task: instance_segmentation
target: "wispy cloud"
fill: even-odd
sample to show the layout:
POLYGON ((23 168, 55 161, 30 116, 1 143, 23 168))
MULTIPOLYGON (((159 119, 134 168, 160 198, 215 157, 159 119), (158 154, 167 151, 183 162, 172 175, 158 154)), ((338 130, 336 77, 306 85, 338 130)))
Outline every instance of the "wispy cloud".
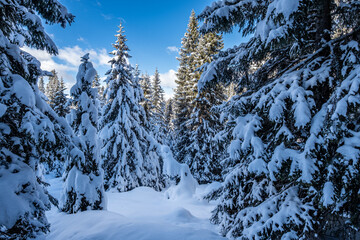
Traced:
POLYGON ((101 16, 106 20, 112 20, 113 18, 114 17, 110 14, 105 14, 101 13, 101 16))
POLYGON ((167 48, 167 52, 170 53, 178 53, 179 52, 179 48, 175 46, 168 46, 167 48))

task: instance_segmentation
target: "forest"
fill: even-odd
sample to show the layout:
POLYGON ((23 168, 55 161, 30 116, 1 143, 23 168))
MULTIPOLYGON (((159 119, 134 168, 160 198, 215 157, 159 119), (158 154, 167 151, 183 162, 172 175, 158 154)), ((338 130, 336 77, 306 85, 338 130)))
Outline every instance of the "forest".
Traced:
POLYGON ((141 65, 132 64, 126 23, 121 22, 113 40, 110 67, 104 77, 99 74, 89 52, 81 57, 75 84, 68 89, 64 80, 56 70, 44 71, 38 59, 26 51, 27 47, 56 55, 60 52, 55 41, 45 29, 45 25, 58 25, 66 30, 78 19, 58 0, 0 0, 0 239, 41 239, 204 240, 294 240, 353 240, 360 238, 360 1, 352 0, 214 0, 199 13, 192 11, 178 52, 175 94, 166 100, 159 69, 151 75, 141 69, 141 65), (234 32, 240 32, 247 39, 230 48, 224 48, 224 35, 234 32))

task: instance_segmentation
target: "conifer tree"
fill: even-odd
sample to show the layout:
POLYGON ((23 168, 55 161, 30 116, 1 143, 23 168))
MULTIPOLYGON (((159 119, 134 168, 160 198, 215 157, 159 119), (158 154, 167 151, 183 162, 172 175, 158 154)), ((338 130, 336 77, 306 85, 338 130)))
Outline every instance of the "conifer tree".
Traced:
POLYGON ((173 124, 174 114, 174 102, 173 98, 171 98, 166 101, 165 112, 165 123, 167 127, 167 129, 172 131, 174 128, 173 124))
POLYGON ((127 191, 140 186, 146 186, 159 190, 163 187, 160 165, 160 158, 155 149, 157 144, 149 132, 149 126, 145 112, 140 103, 142 96, 141 88, 137 78, 133 77, 133 69, 128 62, 129 54, 129 49, 126 43, 127 39, 124 33, 122 25, 120 24, 116 42, 113 46, 115 49, 112 53, 114 56, 111 62, 112 68, 107 72, 108 77, 106 83, 109 85, 105 91, 106 99, 106 104, 104 107, 104 114, 101 121, 101 135, 104 140, 102 151, 103 167, 105 171, 105 185, 106 189, 115 188, 119 191, 127 191))
POLYGON ((187 31, 182 41, 182 46, 180 50, 179 65, 176 82, 177 86, 175 90, 175 95, 174 99, 176 116, 174 122, 177 141, 175 147, 176 156, 178 161, 183 162, 186 152, 186 148, 189 144, 189 132, 186 126, 186 122, 189 118, 193 109, 192 103, 196 96, 196 85, 198 74, 195 70, 199 67, 196 52, 198 51, 199 39, 198 21, 197 21, 194 10, 192 11, 189 22, 187 31))
POLYGON ((157 68, 155 71, 155 72, 152 84, 152 104, 154 107, 154 112, 159 113, 161 113, 162 109, 162 106, 164 102, 164 91, 161 85, 160 75, 157 68))
POLYGON ((60 83, 58 75, 56 71, 54 70, 51 71, 51 76, 49 76, 48 82, 46 86, 46 95, 48 99, 48 103, 54 110, 54 101, 56 93, 59 91, 60 83))
POLYGON ((157 68, 156 68, 152 84, 152 99, 151 103, 153 107, 152 112, 152 130, 157 141, 163 144, 165 143, 166 135, 166 128, 164 116, 165 114, 165 110, 164 91, 161 85, 160 75, 157 68))
POLYGON ((68 99, 65 93, 66 88, 65 85, 63 78, 60 79, 59 85, 53 99, 52 107, 57 114, 61 117, 65 117, 69 112, 68 105, 67 106, 68 99))
MULTIPOLYGON (((215 136, 221 129, 220 115, 214 111, 212 111, 212 107, 219 105, 225 101, 226 97, 224 93, 225 91, 221 84, 216 86, 202 91, 195 99, 192 103, 194 108, 190 117, 186 122, 187 131, 189 131, 188 145, 184 146, 185 157, 183 161, 188 165, 192 174, 199 183, 208 183, 214 181, 220 181, 222 169, 219 160, 224 154, 223 144, 213 140, 215 136)), ((197 62, 201 65, 209 63, 213 60, 213 56, 218 53, 223 47, 222 36, 211 32, 201 36, 196 54, 197 58, 197 62)), ((197 79, 199 79, 201 75, 201 71, 197 71, 197 79)))
POLYGON ((101 86, 100 79, 100 77, 97 73, 96 75, 93 82, 92 83, 92 88, 94 88, 96 89, 98 94, 97 95, 97 100, 99 101, 98 108, 98 112, 100 118, 102 113, 102 108, 105 103, 104 94, 104 86, 101 86))
POLYGON ((148 120, 150 120, 152 117, 152 111, 154 107, 153 107, 151 99, 152 99, 152 86, 150 77, 147 73, 143 75, 142 75, 140 79, 140 84, 143 91, 143 94, 144 98, 140 105, 142 105, 144 109, 148 120))
POLYGON ((92 88, 99 89, 101 85, 100 82, 100 77, 97 73, 96 75, 93 82, 92 83, 92 88))
MULTIPOLYGON (((105 104, 105 98, 104 94, 105 88, 104 86, 100 86, 98 89, 98 96, 100 103, 100 109, 102 109, 102 108, 105 104)), ((101 111, 98 113, 101 114, 101 111)))
POLYGON ((76 84, 71 89, 71 103, 74 107, 69 116, 69 120, 75 134, 80 139, 79 148, 84 154, 84 158, 78 159, 69 159, 66 165, 65 174, 65 188, 63 193, 61 210, 68 213, 76 213, 80 211, 93 210, 101 210, 106 207, 103 180, 103 171, 100 166, 100 143, 98 139, 98 113, 97 88, 92 88, 92 84, 97 74, 91 62, 89 62, 89 54, 85 54, 81 59, 82 63, 79 67, 76 84))
POLYGON ((38 86, 39 90, 43 93, 45 94, 45 88, 43 76, 42 75, 39 79, 38 86))
POLYGON ((39 49, 46 50, 51 54, 57 53, 57 47, 45 31, 40 17, 44 18, 47 23, 54 24, 60 24, 64 27, 73 21, 73 16, 67 12, 66 8, 57 1, 48 0, 34 1, 13 1, 5 0, 0 2, 0 16, 1 20, 0 29, 0 126, 0 187, 1 191, 0 198, 0 239, 42 239, 49 230, 49 224, 46 218, 45 211, 51 207, 40 173, 40 162, 53 157, 51 149, 64 143, 65 136, 71 137, 71 131, 67 125, 63 123, 41 97, 37 86, 37 80, 43 73, 37 60, 32 56, 19 48, 25 45, 39 49))
POLYGON ((358 70, 360 65, 359 54, 359 15, 355 13, 360 6, 353 1, 325 1, 321 0, 287 1, 280 0, 268 1, 229 1, 215 1, 211 7, 207 7, 200 16, 204 21, 201 31, 205 32, 212 31, 229 32, 237 25, 244 35, 254 34, 249 41, 219 54, 213 62, 207 65, 198 85, 200 91, 219 82, 230 83, 234 81, 240 87, 241 93, 226 104, 222 110, 226 123, 229 157, 222 159, 228 171, 223 187, 220 191, 220 201, 214 212, 212 222, 220 224, 222 234, 232 239, 359 239, 360 222, 358 213, 360 185, 358 180, 360 173, 359 157, 360 151, 354 142, 359 142, 360 77, 358 70))
POLYGON ((171 98, 167 100, 165 106, 164 121, 165 125, 166 133, 165 143, 172 149, 175 141, 174 132, 174 124, 173 124, 175 112, 174 111, 174 103, 173 98, 171 98))

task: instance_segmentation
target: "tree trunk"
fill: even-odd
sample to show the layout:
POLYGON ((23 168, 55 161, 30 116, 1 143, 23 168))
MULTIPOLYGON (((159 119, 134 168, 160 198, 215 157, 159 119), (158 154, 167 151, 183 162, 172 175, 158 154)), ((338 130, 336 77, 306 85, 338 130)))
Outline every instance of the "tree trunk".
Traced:
POLYGON ((316 0, 317 4, 317 12, 318 10, 317 17, 317 22, 316 29, 317 27, 316 36, 316 40, 319 44, 323 38, 325 41, 329 41, 331 38, 330 34, 332 26, 331 11, 331 5, 333 1, 334 0, 316 0))

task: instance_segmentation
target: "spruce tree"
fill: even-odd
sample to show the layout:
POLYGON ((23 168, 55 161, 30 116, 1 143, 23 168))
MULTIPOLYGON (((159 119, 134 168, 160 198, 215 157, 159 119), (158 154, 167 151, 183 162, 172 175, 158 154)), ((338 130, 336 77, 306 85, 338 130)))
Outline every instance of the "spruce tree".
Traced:
POLYGON ((52 107, 57 114, 61 117, 65 117, 69 112, 68 106, 67 103, 68 101, 67 94, 65 94, 65 90, 66 90, 65 84, 63 78, 60 79, 59 85, 53 99, 52 107))
POLYGON ((62 203, 61 210, 68 213, 76 213, 80 211, 93 210, 101 210, 106 207, 105 196, 103 181, 103 171, 100 166, 100 142, 98 136, 98 112, 97 89, 91 87, 97 73, 89 59, 89 54, 85 54, 81 59, 82 63, 79 67, 76 84, 71 89, 71 103, 73 107, 69 117, 70 124, 74 131, 75 135, 79 137, 79 149, 83 152, 84 157, 80 159, 74 159, 70 158, 67 163, 64 176, 65 180, 65 186, 62 198, 62 203))
POLYGON ((109 85, 105 91, 106 99, 106 104, 104 107, 104 114, 101 121, 101 135, 104 140, 101 154, 103 161, 103 167, 105 171, 105 185, 106 189, 115 188, 119 191, 128 191, 140 186, 147 186, 159 190, 163 187, 160 165, 160 159, 156 148, 157 144, 149 132, 149 126, 144 109, 140 104, 142 93, 138 78, 133 77, 133 69, 128 62, 129 54, 129 49, 126 43, 127 39, 124 33, 122 25, 120 24, 116 42, 113 46, 115 49, 112 53, 114 56, 111 62, 112 68, 107 72, 108 77, 106 83, 109 85))
POLYGON ((173 122, 174 116, 174 102, 173 98, 171 98, 166 101, 165 110, 165 123, 167 127, 167 130, 171 130, 170 131, 174 130, 173 122))
MULTIPOLYGON (((224 88, 218 84, 217 86, 204 90, 199 94, 197 96, 192 103, 194 108, 190 117, 186 122, 187 131, 189 131, 188 145, 184 147, 185 156, 183 161, 188 165, 192 174, 199 183, 208 183, 214 181, 220 181, 222 169, 219 159, 224 155, 224 151, 222 143, 214 140, 215 135, 221 130, 222 125, 220 122, 220 114, 211 108, 221 104, 226 99, 224 88)), ((211 32, 201 36, 196 54, 197 62, 201 65, 212 62, 213 56, 219 52, 223 47, 222 36, 211 32)), ((199 79, 201 75, 201 71, 197 71, 197 79, 199 79)))
POLYGON ((40 16, 49 24, 60 24, 64 27, 73 21, 73 16, 67 12, 66 8, 57 1, 46 0, 36 1, 13 1, 5 0, 0 2, 0 16, 1 20, 0 29, 0 121, 0 187, 1 191, 0 198, 0 239, 42 239, 49 230, 49 224, 46 218, 45 211, 51 207, 48 198, 48 194, 41 179, 40 162, 47 158, 51 159, 53 155, 51 150, 65 143, 65 136, 71 137, 71 131, 67 125, 63 125, 61 121, 42 98, 37 86, 37 80, 43 73, 37 60, 32 56, 19 48, 25 45, 38 49, 46 50, 51 54, 57 54, 56 46, 44 29, 40 16), (56 141, 60 138, 59 145, 56 141))
POLYGON ((175 149, 177 160, 183 163, 186 152, 186 148, 189 144, 189 131, 187 130, 186 123, 192 113, 193 107, 192 103, 196 96, 196 85, 198 74, 196 70, 199 66, 196 55, 198 48, 200 33, 199 35, 198 24, 194 11, 192 11, 189 22, 187 31, 182 41, 182 46, 180 50, 179 65, 176 82, 177 86, 175 90, 175 97, 174 97, 176 117, 174 122, 177 141, 174 147, 175 149))
POLYGON ((93 82, 92 83, 92 88, 96 89, 97 91, 97 100, 100 102, 96 105, 98 105, 98 111, 99 117, 101 117, 102 111, 102 107, 103 107, 105 103, 104 92, 105 89, 103 85, 102 87, 100 81, 101 80, 99 75, 97 73, 96 75, 93 82))
POLYGON ((153 107, 151 99, 152 99, 152 86, 150 77, 147 73, 143 75, 142 75, 140 79, 140 84, 143 91, 143 94, 144 98, 140 105, 142 105, 144 109, 148 120, 150 120, 152 117, 152 111, 154 107, 153 107))
POLYGON ((93 82, 92 83, 92 88, 99 89, 101 85, 100 82, 100 77, 97 73, 96 75, 93 82))
POLYGON ((170 146, 172 149, 175 141, 174 132, 174 124, 173 124, 175 112, 174 111, 174 103, 173 98, 171 98, 167 100, 165 106, 164 120, 166 132, 166 136, 165 141, 166 145, 170 146))
POLYGON ((58 75, 58 73, 54 70, 51 71, 51 76, 49 76, 47 85, 46 86, 46 93, 45 93, 48 99, 48 103, 54 110, 55 104, 54 106, 54 101, 56 93, 58 92, 60 87, 60 83, 58 75))
POLYGON ((151 117, 152 124, 152 130, 157 141, 163 144, 165 143, 166 133, 166 128, 164 116, 165 109, 164 92, 163 88, 161 86, 160 74, 156 68, 152 84, 152 96, 151 103, 153 107, 152 112, 152 119, 151 117))
POLYGON ((359 5, 353 1, 313 0, 287 2, 286 9, 283 0, 267 1, 226 1, 214 2, 211 7, 207 7, 200 16, 204 21, 201 31, 206 32, 211 31, 230 32, 236 25, 244 35, 253 34, 249 41, 219 54, 213 62, 207 65, 198 85, 200 91, 221 82, 228 84, 234 81, 239 87, 241 94, 225 104, 222 110, 226 125, 229 157, 222 159, 228 173, 220 193, 220 201, 211 220, 220 225, 222 234, 232 239, 359 239, 360 222, 358 210, 360 205, 359 196, 360 185, 358 180, 360 176, 359 151, 358 147, 360 126, 359 118, 360 100, 359 82, 360 78, 358 71, 360 65, 359 50, 359 5))
POLYGON ((39 90, 43 93, 45 94, 45 88, 43 76, 42 75, 39 79, 38 86, 39 90))

